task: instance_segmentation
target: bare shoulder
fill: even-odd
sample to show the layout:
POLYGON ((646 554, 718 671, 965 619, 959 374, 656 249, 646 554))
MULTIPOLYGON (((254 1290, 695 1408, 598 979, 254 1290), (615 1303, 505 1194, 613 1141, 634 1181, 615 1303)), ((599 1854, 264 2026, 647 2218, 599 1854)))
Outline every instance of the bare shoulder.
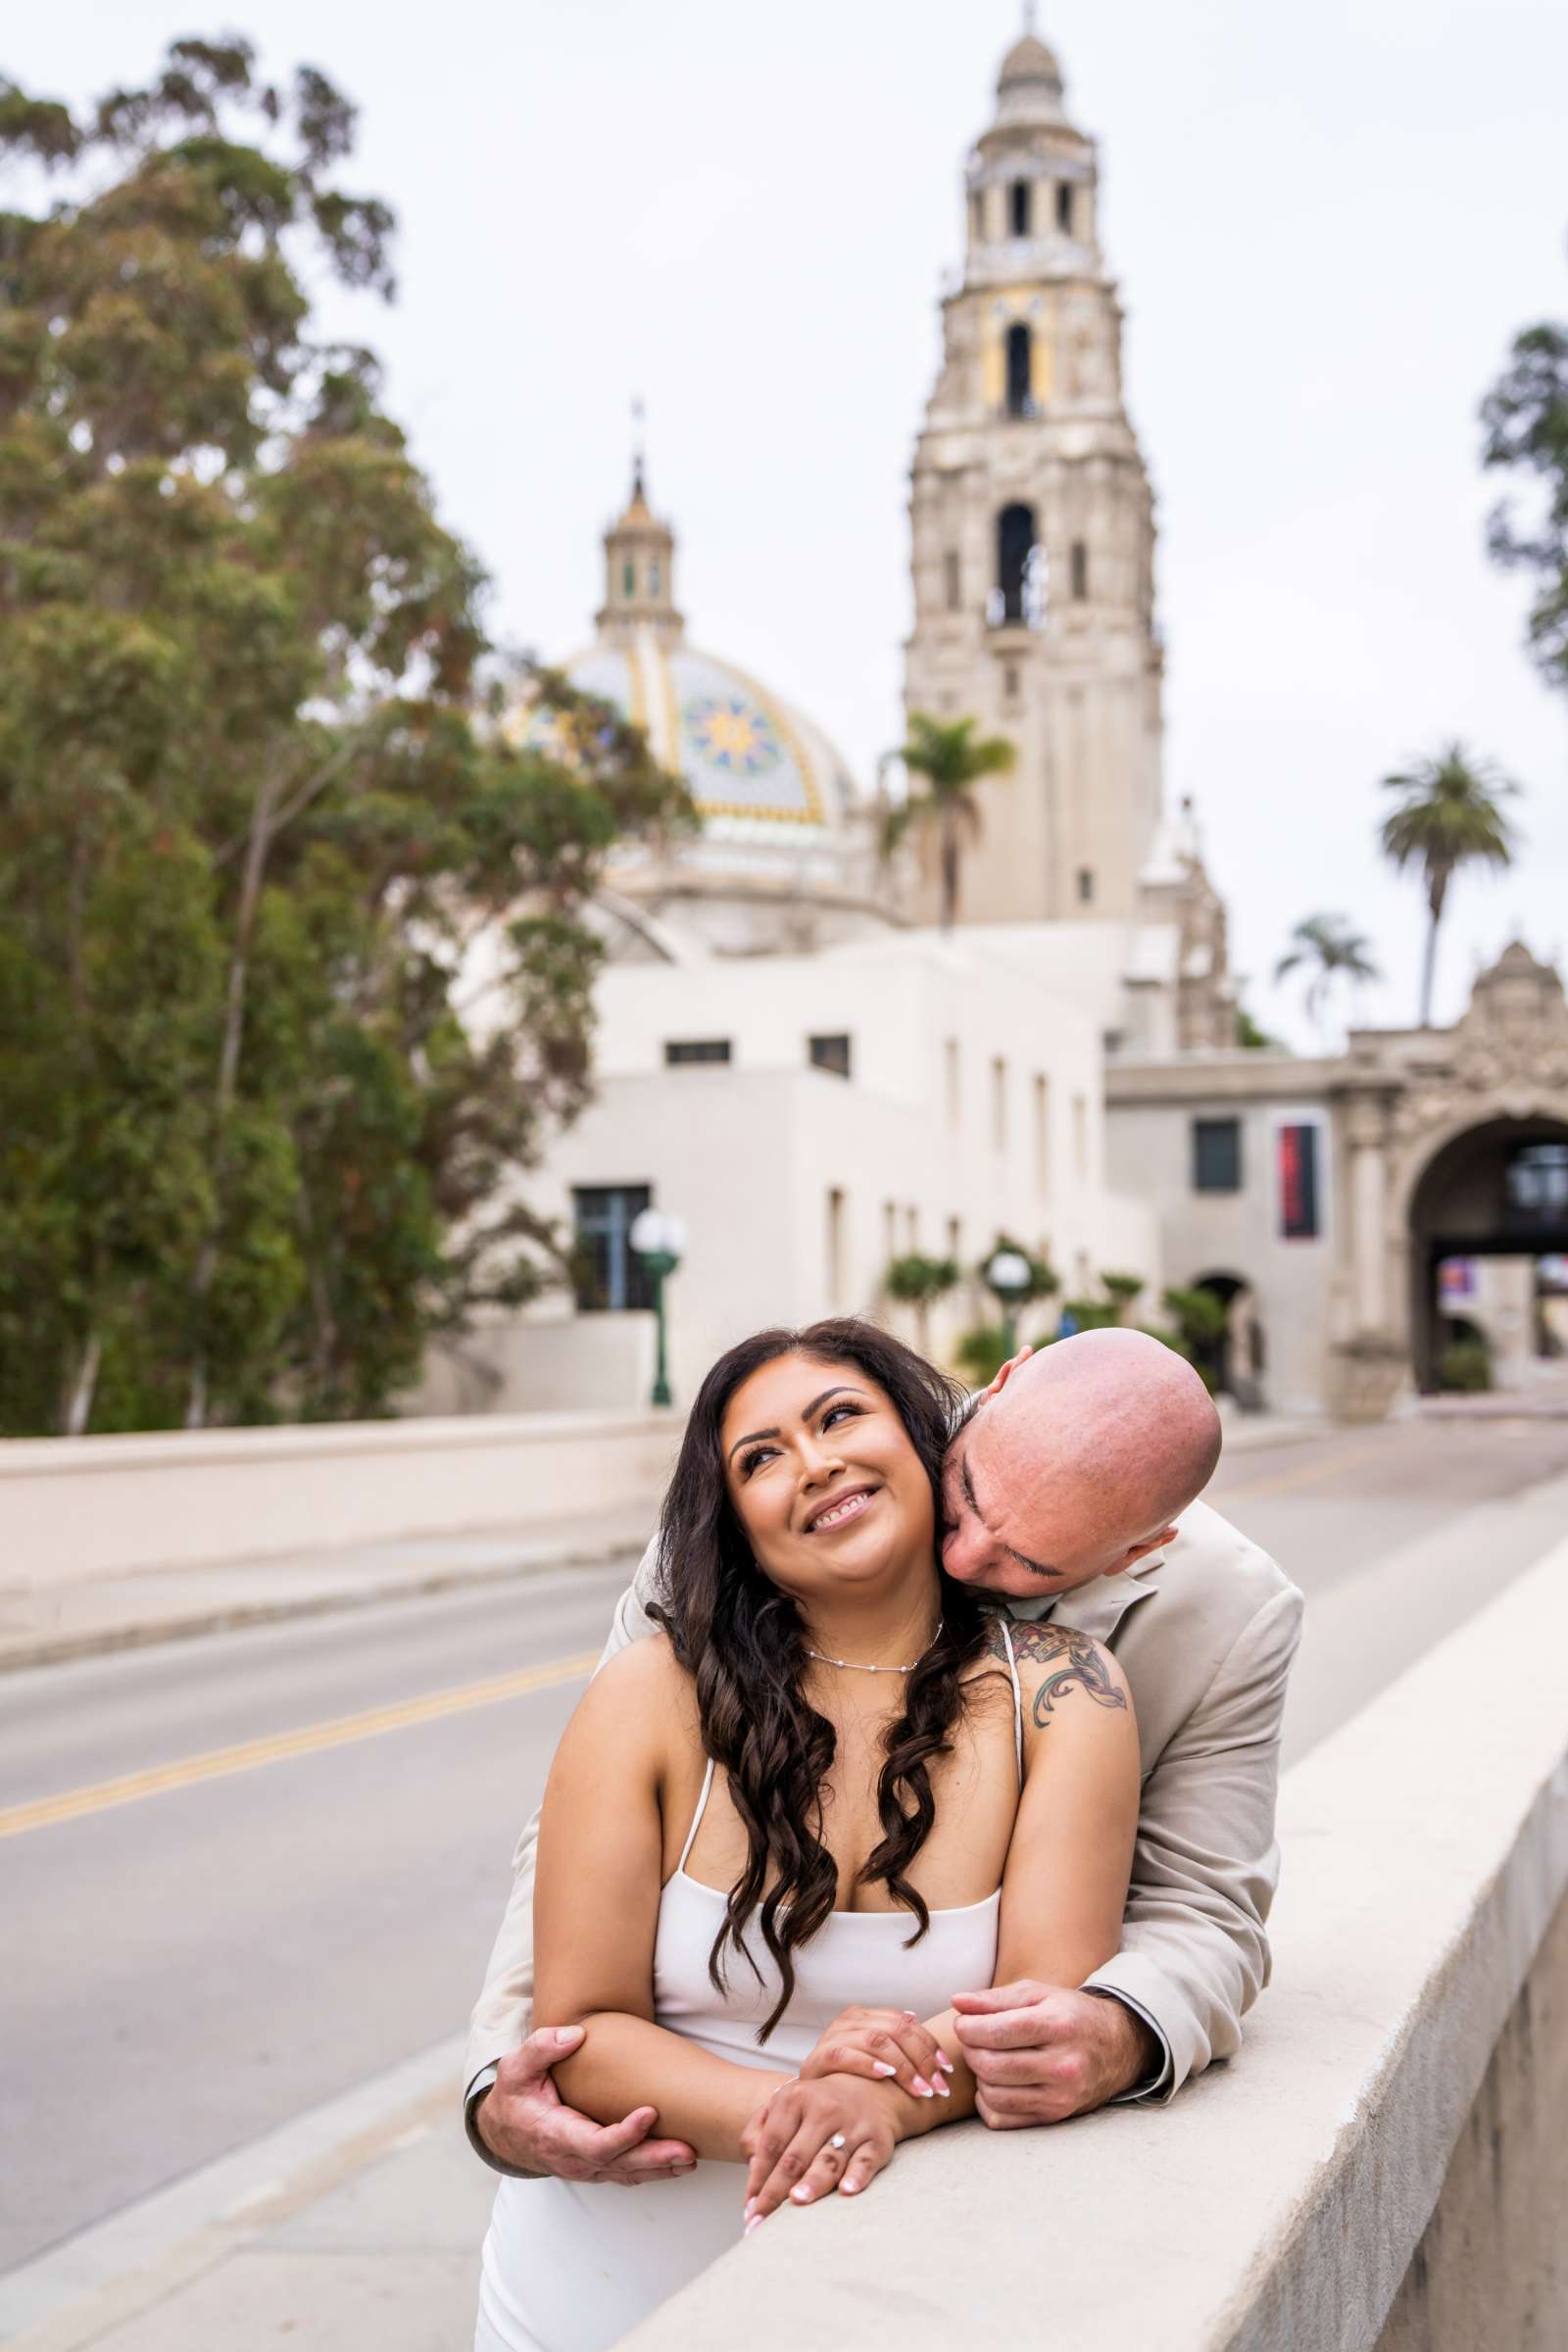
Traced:
POLYGON ((1132 1722, 1132 1698, 1125 1674, 1107 1647, 1075 1628, 1017 1620, 1005 1626, 1001 1618, 993 1618, 988 1629, 988 1651, 1004 1660, 1009 1635, 1027 1721, 1037 1733, 1046 1731, 1058 1717, 1111 1715, 1132 1722))
POLYGON ((670 1734, 687 1737, 696 1718, 695 1690, 691 1678, 679 1664, 666 1635, 657 1632, 633 1641, 600 1664, 580 1701, 573 1720, 600 1735, 613 1728, 619 1737, 643 1736, 660 1744, 670 1734))

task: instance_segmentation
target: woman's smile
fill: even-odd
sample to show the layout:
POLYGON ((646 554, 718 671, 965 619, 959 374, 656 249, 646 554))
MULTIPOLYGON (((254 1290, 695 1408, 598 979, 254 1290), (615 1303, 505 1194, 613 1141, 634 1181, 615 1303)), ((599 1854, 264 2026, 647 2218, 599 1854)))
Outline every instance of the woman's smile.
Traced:
POLYGON ((805 1532, 809 1535, 825 1534, 859 1520, 882 1491, 880 1487, 866 1484, 844 1490, 813 1506, 805 1521, 805 1532))

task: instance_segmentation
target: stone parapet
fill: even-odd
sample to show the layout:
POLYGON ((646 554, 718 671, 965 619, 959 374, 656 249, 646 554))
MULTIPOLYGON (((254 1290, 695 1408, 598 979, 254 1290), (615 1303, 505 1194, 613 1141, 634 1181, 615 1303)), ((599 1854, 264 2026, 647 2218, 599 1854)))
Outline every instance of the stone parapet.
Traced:
POLYGON ((1568 1635, 1567 1542, 1288 1774, 1281 1807, 1286 1875, 1274 1921, 1275 1982, 1250 2023, 1242 2058, 1201 2077, 1164 2110, 1114 2110, 1057 2130, 1003 2134, 957 2126, 906 2148, 860 2202, 780 2214, 626 2340, 626 2352, 860 2352, 881 2345, 918 2352, 991 2340, 1076 2352, 1502 2352, 1568 2341, 1568 2290, 1546 2176, 1533 2192, 1528 2152, 1552 2140, 1548 2088, 1568 2064, 1562 1904, 1568 1878, 1568 1703, 1560 1664, 1568 1635))
POLYGON ((671 1468, 682 1422, 674 1412, 505 1414, 0 1443, 0 1551, 7 1588, 40 1588, 95 1577, 495 1529, 515 1531, 618 1511, 645 1512, 650 1526, 671 1468))

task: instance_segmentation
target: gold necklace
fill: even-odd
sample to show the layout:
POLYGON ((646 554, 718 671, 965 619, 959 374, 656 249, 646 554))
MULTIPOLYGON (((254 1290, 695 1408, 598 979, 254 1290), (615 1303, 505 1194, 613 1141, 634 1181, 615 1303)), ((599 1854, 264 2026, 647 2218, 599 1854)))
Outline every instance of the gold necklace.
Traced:
POLYGON ((806 1644, 806 1654, 812 1659, 840 1670, 855 1671, 872 1674, 888 1674, 906 1675, 914 1671, 936 1641, 943 1629, 943 1620, 939 1618, 937 1626, 921 1656, 907 1665, 890 1666, 854 1662, 828 1656, 806 1644))

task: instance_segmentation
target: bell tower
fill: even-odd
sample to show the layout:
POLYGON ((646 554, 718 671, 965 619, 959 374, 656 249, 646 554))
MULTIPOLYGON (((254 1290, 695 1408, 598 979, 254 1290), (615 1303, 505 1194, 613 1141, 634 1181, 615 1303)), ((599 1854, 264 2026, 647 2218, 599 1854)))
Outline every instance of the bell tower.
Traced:
POLYGON ((1034 32, 1031 21, 1001 66, 995 116, 965 161, 965 259, 942 296, 944 358, 915 448, 911 476, 914 627, 906 649, 905 707, 947 718, 971 714, 1017 745, 1016 768, 979 786, 984 831, 963 858, 959 919, 974 922, 1132 916, 1161 815, 1161 651, 1153 617, 1152 487, 1121 400, 1121 309, 1099 244, 1097 147, 1066 117, 1058 61, 1034 32))

